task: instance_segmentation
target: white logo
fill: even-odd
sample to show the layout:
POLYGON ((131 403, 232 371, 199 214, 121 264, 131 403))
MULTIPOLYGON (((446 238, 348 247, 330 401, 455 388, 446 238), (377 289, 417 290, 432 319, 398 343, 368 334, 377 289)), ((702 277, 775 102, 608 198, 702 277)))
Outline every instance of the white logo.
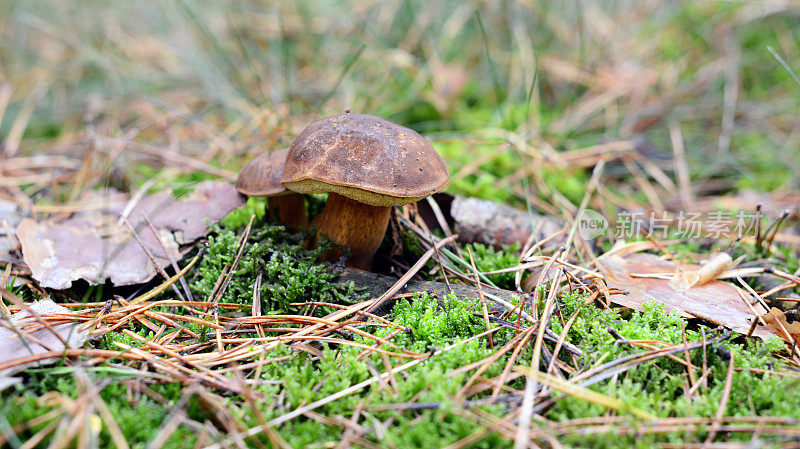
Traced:
POLYGON ((606 218, 597 212, 590 209, 586 209, 577 217, 578 223, 578 234, 585 240, 591 240, 603 235, 608 228, 608 222, 606 218))

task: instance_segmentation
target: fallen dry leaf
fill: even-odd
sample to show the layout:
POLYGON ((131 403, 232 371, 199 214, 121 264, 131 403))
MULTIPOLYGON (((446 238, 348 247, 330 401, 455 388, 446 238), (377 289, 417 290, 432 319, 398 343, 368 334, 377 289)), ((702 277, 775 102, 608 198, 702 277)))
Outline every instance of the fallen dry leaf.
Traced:
MULTIPOLYGON (((93 284, 103 283, 107 279, 116 285, 129 285, 147 282, 156 275, 156 268, 124 222, 120 222, 120 214, 125 210, 127 198, 114 190, 92 194, 104 197, 107 201, 95 210, 77 213, 61 222, 23 220, 15 232, 21 243, 24 260, 31 270, 32 276, 43 288, 67 289, 73 281, 81 279, 93 284)), ((168 191, 143 197, 126 216, 157 264, 163 268, 169 264, 170 257, 180 260, 179 245, 188 243, 204 235, 207 231, 206 221, 216 222, 243 203, 234 186, 226 183, 208 181, 199 184, 193 192, 180 200, 174 199, 168 191), (143 213, 148 217, 157 231, 156 236, 146 224, 143 213), (165 252, 158 240, 160 238, 169 253, 165 252)))
MULTIPOLYGON (((717 325, 721 325, 739 333, 746 335, 750 329, 754 315, 739 294, 740 290, 733 284, 715 280, 684 290, 673 288, 669 280, 643 277, 633 277, 632 274, 660 274, 666 272, 675 272, 679 267, 652 254, 635 253, 624 257, 616 255, 604 255, 597 260, 598 269, 605 276, 608 287, 629 291, 627 295, 619 294, 609 296, 615 303, 641 311, 644 302, 657 301, 663 303, 666 309, 674 311, 686 318, 699 318, 717 325)), ((776 334, 773 330, 763 326, 757 326, 752 334, 761 338, 776 334)), ((759 313, 767 312, 757 303, 753 308, 759 313)), ((687 271, 694 267, 683 266, 687 271)))
POLYGON ((0 199, 0 255, 3 255, 13 248, 14 243, 11 237, 9 236, 4 222, 8 224, 8 228, 12 230, 15 228, 21 219, 21 214, 20 207, 15 203, 4 199, 0 199))
POLYGON ((787 330, 792 338, 796 341, 800 341, 800 322, 788 323, 784 312, 777 308, 772 307, 769 313, 761 315, 761 318, 766 322, 767 326, 775 332, 778 336, 791 343, 790 339, 781 327, 781 325, 787 330))
MULTIPOLYGON (((2 318, 3 325, 0 329, 0 345, 3 349, 0 353, 0 364, 31 355, 40 354, 51 351, 60 351, 66 348, 64 342, 68 348, 80 348, 88 338, 88 332, 79 330, 76 324, 60 324, 51 326, 52 330, 45 328, 28 333, 24 331, 24 326, 38 324, 27 311, 21 311, 11 316, 9 320, 2 318)), ((57 356, 51 358, 19 365, 0 371, 0 390, 15 383, 17 379, 8 377, 31 366, 38 366, 53 363, 61 358, 57 356)), ((29 305, 30 310, 34 313, 41 316, 57 314, 58 315, 67 315, 71 313, 68 309, 56 304, 48 298, 29 305)))

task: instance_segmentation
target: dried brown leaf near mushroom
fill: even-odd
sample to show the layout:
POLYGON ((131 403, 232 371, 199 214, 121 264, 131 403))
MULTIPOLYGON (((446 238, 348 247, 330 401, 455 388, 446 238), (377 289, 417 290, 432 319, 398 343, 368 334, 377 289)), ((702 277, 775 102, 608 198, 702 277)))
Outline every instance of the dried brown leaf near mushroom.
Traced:
POLYGON ((617 304, 642 311, 645 302, 659 301, 664 304, 667 310, 671 310, 686 318, 699 318, 714 324, 724 326, 739 333, 765 337, 776 333, 762 325, 751 330, 754 318, 766 312, 764 306, 751 298, 751 294, 736 285, 718 279, 755 274, 759 269, 734 269, 734 262, 726 252, 713 253, 703 265, 679 264, 656 255, 640 252, 646 249, 656 249, 650 242, 635 242, 618 246, 596 260, 598 271, 603 274, 606 285, 623 293, 609 295, 608 300, 617 304))
MULTIPOLYGON (((728 281, 754 276, 764 276, 764 267, 740 266, 741 258, 735 260, 725 251, 712 252, 699 264, 682 263, 648 252, 657 252, 678 242, 641 241, 620 244, 591 262, 588 267, 595 267, 597 271, 571 269, 573 273, 585 283, 602 280, 603 287, 598 298, 608 306, 612 304, 642 311, 647 302, 662 302, 667 310, 672 311, 687 319, 698 319, 731 329, 741 334, 760 337, 779 336, 792 345, 792 338, 800 334, 800 323, 787 323, 785 315, 777 308, 770 309, 761 297, 740 281, 736 284, 728 281)), ((564 223, 551 217, 532 214, 506 206, 497 207, 482 200, 437 195, 435 208, 444 213, 446 222, 452 223, 462 242, 476 241, 497 247, 507 244, 540 241, 555 234, 564 223)), ((547 256, 536 260, 523 250, 518 270, 525 269, 524 281, 519 285, 525 291, 530 291, 541 280, 548 282, 558 275, 560 268, 556 265, 546 267, 547 256)), ((423 203, 419 210, 422 221, 432 228, 439 226, 431 207, 423 203)), ((563 233, 550 241, 550 248, 565 241, 563 233)))
MULTIPOLYGON (((132 285, 148 282, 164 268, 183 256, 181 246, 190 244, 208 232, 208 222, 216 222, 243 203, 232 186, 223 182, 208 181, 197 185, 193 192, 181 199, 174 198, 170 192, 129 196, 111 189, 87 192, 79 204, 79 209, 66 218, 61 215, 45 219, 28 218, 21 221, 15 231, 25 262, 32 272, 32 276, 42 288, 68 289, 74 281, 83 280, 93 284, 101 284, 108 280, 116 286, 132 285)), ((47 206, 38 209, 58 212, 69 209, 47 206)))

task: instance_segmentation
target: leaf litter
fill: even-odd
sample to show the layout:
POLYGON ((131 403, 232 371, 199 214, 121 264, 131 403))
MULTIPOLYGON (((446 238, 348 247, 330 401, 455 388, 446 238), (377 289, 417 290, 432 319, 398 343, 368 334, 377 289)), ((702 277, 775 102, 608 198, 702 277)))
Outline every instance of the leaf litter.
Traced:
POLYGON ((13 361, 23 361, 30 356, 49 355, 26 363, 16 363, 9 367, 0 369, 0 390, 12 384, 12 375, 31 367, 54 363, 61 360, 61 351, 70 348, 74 349, 81 348, 89 335, 88 331, 79 329, 77 322, 48 325, 46 320, 56 317, 69 317, 73 314, 67 309, 53 302, 49 297, 32 303, 20 311, 10 316, 4 316, 0 318, 0 343, 4 349, 0 353, 0 365, 13 361))
MULTIPOLYGON (((723 252, 713 257, 703 266, 680 265, 652 254, 634 253, 623 256, 618 254, 606 254, 597 259, 596 263, 608 286, 625 293, 609 295, 610 301, 642 312, 644 303, 658 301, 685 318, 699 318, 731 329, 739 333, 747 335, 753 323, 754 315, 751 307, 761 313, 767 313, 759 303, 748 307, 743 298, 743 292, 732 283, 714 280, 720 274, 733 265, 730 256, 723 252), (649 277, 646 275, 664 275, 664 273, 675 273, 666 278, 649 277)), ((763 337, 775 335, 775 331, 758 325, 752 335, 763 337)))
POLYGON ((74 213, 70 218, 45 220, 24 219, 17 228, 16 234, 22 246, 23 258, 41 287, 57 289, 68 289, 75 280, 84 280, 92 284, 101 284, 108 280, 116 286, 140 284, 151 280, 157 273, 158 268, 166 268, 172 261, 181 259, 180 246, 193 242, 208 232, 208 222, 216 222, 233 210, 241 206, 243 201, 233 186, 227 183, 207 181, 197 185, 185 198, 175 199, 169 191, 144 196, 128 211, 129 200, 126 195, 112 190, 91 193, 83 199, 95 205, 94 209, 74 213))
MULTIPOLYGON (((709 106, 717 104, 712 102, 704 103, 712 97, 704 94, 708 91, 716 92, 717 83, 711 82, 718 74, 723 66, 729 65, 725 62, 734 58, 725 58, 722 64, 715 60, 696 71, 696 75, 687 76, 685 80, 678 78, 680 82, 671 80, 676 77, 668 70, 651 70, 651 64, 640 66, 633 64, 628 67, 622 65, 618 62, 613 62, 605 66, 601 63, 596 70, 583 70, 583 63, 572 62, 572 55, 568 52, 563 55, 559 55, 557 59, 550 57, 543 60, 542 68, 547 72, 549 76, 561 83, 577 83, 589 87, 587 95, 578 102, 574 104, 578 105, 564 112, 562 119, 554 120, 543 135, 552 135, 557 134, 570 135, 574 132, 585 130, 584 122, 590 121, 591 117, 601 117, 610 122, 622 122, 621 138, 627 138, 630 133, 636 131, 647 131, 656 124, 661 122, 665 111, 671 111, 672 105, 676 104, 676 99, 688 98, 697 99, 696 103, 703 107, 687 108, 691 110, 680 117, 681 122, 706 118, 705 113, 718 108, 709 106), (651 85, 662 86, 655 95, 646 88, 651 85), (632 83, 631 80, 639 78, 647 80, 647 83, 632 83), (615 107, 619 102, 623 107, 615 107), (607 107, 611 103, 614 107, 607 107), (643 88, 638 86, 644 84, 643 88), (629 70, 619 70, 629 68, 629 70)), ((638 422, 633 422, 629 416, 625 416, 622 408, 616 408, 621 411, 620 416, 611 416, 607 413, 599 416, 570 418, 569 417, 558 422, 548 419, 552 417, 545 415, 544 411, 547 405, 555 403, 558 397, 551 394, 544 387, 538 391, 532 390, 535 401, 540 401, 536 406, 536 412, 542 414, 534 416, 541 426, 531 429, 531 441, 522 441, 520 442, 539 446, 560 447, 559 441, 555 440, 553 436, 566 435, 572 435, 582 439, 581 442, 591 445, 592 439, 598 433, 613 432, 615 436, 628 435, 635 435, 640 438, 650 436, 654 434, 670 432, 679 435, 698 431, 702 433, 704 428, 713 427, 713 433, 718 435, 717 440, 725 439, 725 444, 734 447, 744 447, 745 443, 739 446, 733 441, 729 443, 728 438, 732 434, 744 435, 744 439, 749 439, 751 435, 756 435, 750 444, 763 444, 762 437, 772 435, 779 441, 786 441, 789 445, 798 434, 797 421, 792 418, 786 417, 754 416, 724 416, 728 396, 731 392, 729 380, 733 371, 734 363, 731 357, 725 384, 726 388, 716 416, 679 416, 667 418, 662 417, 653 422, 643 426, 638 422), (786 440, 778 440, 779 437, 786 440)), ((170 376, 174 379, 178 379, 191 385, 196 385, 198 380, 204 380, 207 372, 197 365, 197 360, 212 360, 215 356, 220 365, 214 365, 222 373, 228 374, 234 369, 225 367, 225 363, 236 361, 243 361, 244 357, 240 359, 232 357, 229 358, 229 354, 233 355, 238 351, 243 351, 239 346, 240 341, 230 342, 227 338, 232 336, 222 331, 217 334, 221 342, 218 350, 215 354, 215 345, 202 341, 198 341, 187 338, 188 330, 179 329, 175 331, 170 330, 167 334, 154 336, 153 341, 157 346, 149 346, 145 348, 133 348, 129 351, 115 352, 115 355, 102 354, 103 358, 108 359, 115 356, 131 361, 148 360, 142 364, 145 368, 141 370, 142 376, 137 382, 146 383, 144 373, 149 372, 150 375, 170 376), (200 351, 196 351, 198 345, 205 344, 200 351), (230 353, 222 352, 223 347, 231 351, 230 353), (179 338, 173 338, 176 331, 179 338), (187 360, 192 363, 187 365, 187 360)), ((522 393, 509 383, 516 372, 502 378, 494 377, 487 377, 489 372, 485 376, 475 375, 475 391, 485 391, 480 389, 493 388, 502 389, 507 395, 504 399, 507 403, 510 410, 503 409, 495 413, 489 413, 474 405, 481 403, 467 401, 459 403, 457 407, 449 407, 451 415, 444 415, 440 423, 450 422, 455 415, 466 420, 473 421, 480 426, 476 432, 453 444, 448 447, 463 447, 475 443, 476 438, 495 433, 499 434, 508 439, 513 439, 519 425, 519 418, 518 411, 512 406, 522 393), (501 416, 495 416, 498 412, 501 416)), ((370 435, 370 429, 377 429, 372 431, 376 436, 378 443, 391 443, 391 440, 384 439, 384 435, 391 425, 392 420, 382 421, 372 413, 361 413, 361 404, 355 410, 350 422, 342 423, 342 415, 335 415, 331 418, 315 414, 310 408, 300 407, 286 414, 274 421, 259 420, 258 424, 250 423, 250 429, 243 431, 241 427, 244 423, 228 427, 230 423, 224 423, 225 427, 224 431, 226 436, 231 435, 227 443, 231 444, 235 443, 241 446, 244 442, 240 435, 250 435, 263 431, 270 437, 270 441, 275 446, 285 446, 285 444, 275 444, 276 439, 279 443, 284 443, 277 434, 271 425, 277 425, 278 422, 287 424, 291 418, 304 419, 326 419, 326 425, 344 428, 356 438, 361 438, 355 442, 342 440, 340 447, 347 447, 352 444, 362 445, 362 440, 377 447, 377 443, 372 443, 373 435, 370 435), (361 437, 370 437, 368 441, 361 437)), ((704 335, 701 340, 680 344, 664 349, 650 349, 644 353, 633 354, 639 357, 634 362, 639 362, 647 356, 651 361, 659 357, 674 356, 682 351, 688 352, 692 350, 694 356, 702 348, 702 360, 703 366, 694 366, 698 361, 682 360, 686 366, 687 379, 684 391, 697 391, 697 387, 704 388, 703 376, 707 376, 706 363, 706 348, 711 349, 710 343, 712 339, 706 339, 704 335), (700 377, 695 384, 691 378, 693 372, 699 372, 700 377)), ((131 331, 125 326, 131 326, 130 321, 136 320, 140 323, 150 320, 165 322, 170 317, 161 311, 155 309, 154 301, 149 298, 135 304, 123 304, 119 309, 107 314, 97 310, 84 311, 84 319, 95 320, 99 317, 106 317, 107 321, 102 321, 104 326, 120 324, 118 329, 125 328, 124 330, 131 331), (126 315, 129 320, 125 320, 126 315)), ((589 299, 596 300, 606 294, 613 296, 619 296, 623 295, 622 291, 610 285, 604 285, 599 278, 594 278, 589 286, 573 278, 567 277, 568 281, 564 282, 565 277, 558 274, 561 270, 565 274, 569 273, 569 276, 581 276, 574 270, 561 265, 551 277, 550 265, 541 270, 548 278, 536 276, 536 278, 544 279, 562 291, 567 288, 572 289, 583 289, 590 294, 589 299)), ((576 384, 583 378, 581 374, 575 375, 575 371, 585 370, 585 366, 579 365, 575 359, 571 361, 562 356, 558 358, 558 347, 551 353, 552 346, 541 346, 542 358, 552 357, 546 372, 542 375, 534 373, 534 378, 541 379, 552 379, 551 385, 564 387, 563 380, 555 380, 566 377, 566 382, 576 384)), ((460 281, 464 283, 477 283, 470 280, 471 270, 463 264, 464 260, 457 258, 458 247, 454 249, 455 253, 448 253, 446 248, 442 247, 435 258, 439 266, 438 270, 442 272, 444 279, 439 279, 447 282, 448 276, 451 281, 460 281)), ((315 322, 311 324, 312 318, 295 316, 290 318, 272 317, 260 317, 264 321, 251 323, 255 330, 261 329, 262 333, 271 326, 287 327, 287 323, 294 321, 297 326, 317 326, 317 330, 323 329, 331 332, 326 337, 332 336, 343 329, 342 325, 345 320, 343 319, 336 324, 315 322)), ((612 379, 608 382, 613 386, 624 388, 623 376, 627 373, 622 368, 628 369, 633 363, 622 357, 584 372, 595 376, 589 380, 604 379, 612 379), (621 375, 618 383, 617 374, 621 375)), ((192 394, 201 394, 192 386, 185 396, 174 405, 173 412, 169 415, 175 419, 170 419, 164 427, 168 430, 159 433, 151 444, 156 447, 177 427, 189 426, 197 423, 186 419, 187 404, 184 398, 192 394)), ((186 153, 191 152, 193 148, 201 148, 205 151, 207 145, 190 145, 195 142, 186 142, 187 140, 191 141, 193 137, 178 137, 175 141, 184 140, 176 145, 177 151, 161 151, 161 146, 151 145, 148 154, 154 158, 185 163, 186 153)), ((218 304, 210 301, 206 302, 199 301, 195 303, 184 303, 185 306, 191 307, 198 312, 193 318, 202 320, 205 326, 215 330, 218 329, 214 325, 220 326, 213 321, 217 318, 208 318, 213 315, 209 311, 225 310, 230 305, 218 304)), ((607 26, 588 26, 586 32, 588 37, 585 41, 591 44, 602 34, 607 35, 609 48, 618 49, 620 45, 625 46, 630 44, 630 40, 622 39, 614 33, 609 33, 607 26)), ((247 132, 237 135, 235 139, 229 139, 226 129, 226 134, 220 133, 219 141, 225 141, 222 145, 213 145, 211 152, 225 152, 229 156, 242 149, 242 142, 249 142, 247 132)), ((90 407, 76 408, 80 413, 67 413, 70 417, 64 421, 54 420, 52 424, 59 425, 59 430, 63 428, 78 429, 77 425, 69 425, 89 420, 87 418, 95 418, 90 407)), ((528 327, 522 326, 520 322, 514 323, 509 323, 498 324, 515 330, 517 334, 533 332, 538 323, 538 317, 536 307, 530 307, 526 303, 525 308, 531 313, 524 317, 528 327)), ((570 22, 556 14, 548 16, 547 24, 553 27, 556 37, 566 36, 571 40, 575 33, 571 33, 570 22)), ((609 161, 621 156, 613 154, 604 145, 602 151, 586 155, 584 151, 576 154, 581 157, 579 162, 572 161, 574 164, 583 167, 594 165, 597 160, 597 155, 609 161)), ((324 340, 315 341, 314 333, 306 333, 302 330, 282 331, 277 332, 289 333, 294 337, 309 337, 308 339, 296 341, 295 347, 302 351, 314 352, 315 346, 324 340)), ((389 366, 384 370, 374 369, 374 376, 367 379, 369 385, 382 384, 396 374, 403 374, 403 365, 393 367, 389 366)), ((692 194, 688 191, 692 186, 685 160, 676 156, 676 167, 679 172, 678 183, 680 187, 686 187, 686 192, 692 194), (680 172, 685 172, 686 176, 681 177, 680 172)), ((735 15, 737 23, 749 24, 756 16, 760 17, 763 12, 754 8, 743 8, 735 15), (748 14, 752 17, 747 19, 748 14)), ((513 138, 525 142, 527 146, 542 146, 547 150, 553 143, 551 138, 549 142, 535 137, 529 139, 529 136, 522 133, 518 135, 514 133, 513 138), (531 143, 527 144, 528 139, 531 143)), ((617 203, 630 205, 634 200, 620 196, 615 196, 611 190, 603 188, 598 192, 605 200, 618 205, 617 203)), ((261 361, 251 362, 249 369, 255 367, 257 371, 253 378, 248 380, 258 381, 261 367, 273 363, 280 363, 280 361, 265 359, 265 353, 261 352, 250 358, 261 357, 261 361)), ((164 124, 169 122, 164 119, 167 114, 162 114, 158 107, 148 108, 142 120, 146 130, 150 117, 157 116, 152 121, 164 120, 164 124)), ((587 16, 593 18, 593 23, 614 23, 609 21, 610 17, 600 8, 593 8, 587 16)), ((296 33, 298 29, 305 22, 293 19, 297 17, 288 12, 287 17, 292 20, 287 20, 285 24, 288 33, 296 33)), ((549 200, 557 206, 568 211, 572 211, 571 204, 554 194, 546 194, 551 196, 549 200)), ((430 232, 417 236, 425 248, 431 248, 440 241, 430 236, 430 232)), ((398 419, 404 419, 406 414, 413 413, 414 407, 424 405, 416 401, 416 397, 407 404, 396 404, 409 408, 401 410, 412 410, 411 412, 398 412, 398 419)), ((85 399, 104 387, 99 381, 97 386, 91 385, 82 391, 90 391, 81 397, 82 401, 78 402, 94 404, 85 399)), ((758 379, 759 383, 767 382, 774 377, 784 375, 787 370, 777 370, 773 372, 770 368, 769 372, 765 372, 763 378, 758 379)), ((325 401, 332 402, 352 393, 353 389, 347 389, 328 396, 325 401)), ((620 339, 619 345, 647 344, 664 346, 664 342, 634 342, 630 340, 620 339)), ((226 409, 212 405, 214 412, 217 416, 217 422, 224 421, 220 416, 224 416, 227 421, 226 409)), ((11 140, 9 153, 13 153, 17 150, 22 133, 13 133, 18 137, 11 140)), ((658 195, 671 187, 675 188, 668 183, 661 186, 665 188, 663 190, 656 186, 655 195, 648 195, 648 200, 658 199, 658 195)), ((197 120, 201 125, 212 129, 219 125, 210 120, 205 122, 206 117, 197 120)), ((640 267, 628 267, 633 280, 640 282, 642 278, 638 278, 632 275, 641 274, 640 267)), ((60 182, 47 169, 46 173, 33 173, 47 180, 52 179, 56 182, 60 182)), ((728 30, 714 27, 713 30, 718 31, 722 37, 728 37, 728 33, 738 28, 732 27, 728 30)), ((700 286, 689 286, 686 291, 691 292, 701 287, 707 287, 716 283, 716 280, 700 286)), ((191 427, 192 431, 199 433, 208 438, 205 428, 199 427, 191 427)), ((457 77, 447 77, 438 76, 445 79, 445 84, 449 82, 457 86, 457 77)), ((275 402, 279 410, 285 407, 282 394, 275 402)), ((527 164, 537 172, 541 171, 542 164, 536 163, 527 164)), ((99 151, 109 151, 100 144, 111 139, 98 139, 98 145, 99 151)), ((281 117, 276 118, 268 113, 266 121, 271 122, 284 119, 281 117)), ((68 444, 69 438, 72 434, 68 434, 58 442, 62 445, 68 444)), ((733 92, 735 92, 738 82, 732 83, 726 82, 726 99, 729 85, 733 86, 733 92)), ((697 56, 697 52, 686 52, 683 60, 697 56)), ((741 117, 736 116, 736 121, 748 121, 748 114, 741 114, 741 117)), ((206 142, 208 137, 206 132, 195 133, 201 136, 199 140, 206 142)), ((749 108, 750 106, 743 103, 736 107, 734 95, 734 111, 740 108, 749 108)), ((567 158, 557 157, 555 163, 571 162, 567 158)), ((20 184, 31 182, 30 178, 14 180, 20 184)), ((425 418, 421 415, 415 418, 416 423, 425 424, 424 420, 416 418, 425 418)), ((529 284, 525 291, 536 289, 537 284, 529 284)), ((519 273, 523 273, 527 268, 511 267, 519 273)), ((475 273, 475 278, 483 281, 482 276, 487 273, 475 273)), ((101 307, 96 304, 81 304, 80 307, 101 307)), ((649 180, 642 178, 641 182, 637 178, 637 182, 646 186, 649 180)), ((566 327, 562 334, 562 340, 568 340, 566 327)), ((674 126, 681 142, 680 131, 676 121, 674 126)), ((688 201, 684 201, 683 207, 696 200, 690 197, 688 201)), ((645 281, 654 281, 669 282, 663 279, 652 278, 645 281)), ((630 158, 635 157, 626 150, 625 157, 630 158)), ((419 17, 428 19, 429 14, 419 14, 419 17)), ((521 191, 515 183, 511 187, 517 191, 521 191)), ((676 447, 665 442, 664 447, 676 447)), ((261 132, 262 127, 253 126, 253 129, 257 129, 261 132)), ((213 396, 209 393, 201 393, 206 397, 213 396)), ((168 306, 178 306, 177 302, 173 302, 168 306)), ((193 164, 192 167, 204 167, 199 164, 193 164)), ((550 304, 560 308, 559 304, 554 302, 550 304)), ((573 388, 561 388, 565 391, 576 389, 573 388)), ((584 393, 579 392, 573 394, 577 397, 584 393)), ((742 359, 737 355, 737 365, 742 359)), ((598 398, 598 403, 608 402, 598 398)), ((593 119, 588 126, 595 126, 593 119)), ((650 11, 646 8, 642 10, 646 14, 650 11)), ((165 128, 159 122, 158 129, 165 128)), ((464 367, 464 371, 470 371, 470 367, 464 367)), ((224 317, 220 315, 219 320, 224 322, 224 317)), ((259 344, 256 340, 252 340, 253 345, 259 344)), ((538 268, 544 266, 536 261, 538 268)), ((737 202, 733 205, 737 207, 742 203, 737 202)), ((441 96, 446 96, 448 92, 442 92, 441 96)), ((180 108, 185 106, 176 101, 180 108)), ((649 44, 658 43, 658 41, 650 41, 649 44)), ((533 262, 529 262, 531 268, 534 268, 533 262)), ((562 318, 558 309, 558 319, 562 318)), ((227 124, 224 119, 218 122, 227 124)), ((353 318, 360 313, 355 311, 353 318)), ((359 21, 355 21, 356 26, 360 25, 359 21)), ((644 165, 643 169, 648 170, 648 166, 644 165)), ((24 72, 24 76, 28 77, 28 72, 24 72)), ((358 320, 353 320, 349 325, 353 324, 358 320)), ((91 363, 100 363, 97 359, 91 363)), ((537 366, 532 368, 537 370, 541 367, 537 366)), ((648 162, 639 160, 635 163, 648 162)), ((525 193, 521 193, 520 198, 524 197, 525 193)), ((587 309, 584 314, 592 312, 587 309)), ((257 137, 261 142, 262 135, 257 137)), ((192 159, 193 162, 199 162, 199 160, 192 159)), ((596 203, 593 207, 600 208, 596 203)), ((641 40, 641 35, 635 37, 641 40)), ((697 192, 697 195, 702 195, 702 192, 697 192)), ((96 357, 102 357, 98 352, 96 357)), ((212 404, 214 401, 209 400, 208 403, 212 404)), ((335 442, 325 442, 326 445, 335 442)), ((559 146, 564 142, 558 141, 559 146)), ((728 48, 724 44, 721 48, 728 48)), ((249 76, 245 72, 242 76, 249 76)), ((313 359, 318 360, 316 354, 313 359)), ((755 411, 751 415, 758 415, 755 411)), ((713 439, 711 435, 707 441, 713 439)), ((248 327, 244 330, 253 330, 248 327)), ((662 48, 659 46, 652 46, 656 48, 662 48)), ((391 18, 391 13, 386 16, 391 18)), ((244 392, 249 392, 245 387, 244 392)), ((670 37, 670 34, 662 34, 670 37)), ((35 104, 34 100, 29 104, 35 104)), ((209 113, 209 117, 215 117, 209 113)), ((134 142, 141 146, 140 142, 134 142)), ((555 256, 550 260, 556 260, 555 256)), ((627 256, 621 258, 627 260, 627 256)), ((671 435, 669 439, 675 439, 671 435)), ((23 129, 16 126, 13 128, 23 129)), ((524 347, 519 344, 518 348, 524 347)), ((321 405, 317 402, 312 404, 321 405)), ((35 98, 36 94, 30 96, 35 98)), ((687 132, 687 143, 689 137, 687 132)), ((211 433, 213 439, 215 434, 211 433)), ((659 272, 664 273, 665 269, 659 272)), ((488 20, 485 16, 483 20, 488 20)), ((438 83, 434 79, 434 84, 438 83)), ((187 109, 192 108, 187 105, 187 109)), ((175 134, 180 136, 180 132, 175 134)), ((651 379, 652 383, 656 379, 651 379)), ((675 399, 670 396, 670 400, 675 399)))

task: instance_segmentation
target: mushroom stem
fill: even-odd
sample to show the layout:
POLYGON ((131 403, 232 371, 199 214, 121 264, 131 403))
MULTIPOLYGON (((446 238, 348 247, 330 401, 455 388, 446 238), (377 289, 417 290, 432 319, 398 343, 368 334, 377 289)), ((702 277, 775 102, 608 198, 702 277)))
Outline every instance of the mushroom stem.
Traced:
POLYGON ((270 216, 276 219, 281 223, 294 230, 308 229, 308 221, 303 195, 295 193, 279 195, 269 197, 268 202, 268 208, 270 216))
MULTIPOLYGON (((351 255, 346 262, 346 266, 367 270, 371 268, 372 260, 383 239, 391 214, 391 206, 375 206, 367 205, 338 194, 330 192, 325 209, 311 221, 318 229, 319 234, 324 235, 340 245, 350 248, 351 255)), ((322 254, 321 259, 329 261, 336 261, 343 253, 342 249, 336 248, 322 254)))

